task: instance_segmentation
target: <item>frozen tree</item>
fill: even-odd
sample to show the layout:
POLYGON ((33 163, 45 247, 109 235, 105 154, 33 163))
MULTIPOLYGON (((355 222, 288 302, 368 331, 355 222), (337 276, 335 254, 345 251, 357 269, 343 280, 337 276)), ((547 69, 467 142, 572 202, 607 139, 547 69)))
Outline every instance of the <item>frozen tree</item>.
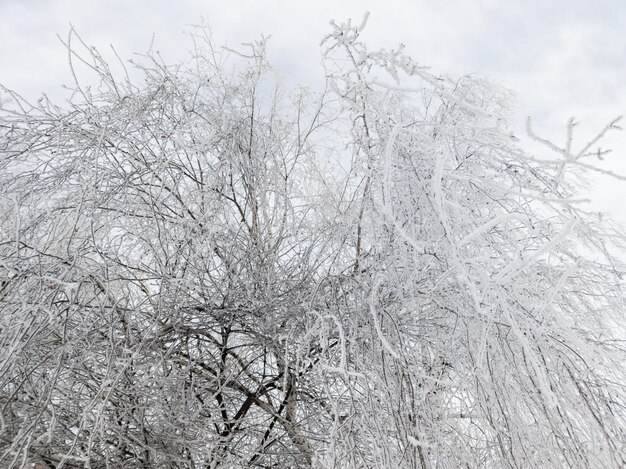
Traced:
POLYGON ((614 120, 588 144, 576 145, 570 120, 563 147, 528 132, 546 151, 534 154, 525 151, 507 128, 510 94, 480 78, 436 76, 403 53, 402 48, 370 52, 359 37, 364 25, 334 24, 324 42, 326 91, 282 90, 266 60, 264 39, 237 53, 214 47, 204 28, 192 30, 193 52, 190 63, 168 66, 152 51, 132 65, 142 78, 117 77, 100 54, 71 32, 66 44, 75 81, 65 107, 43 98, 33 104, 2 87, 0 118, 0 466, 13 468, 216 467, 619 468, 626 464, 625 359, 621 252, 624 235, 585 207, 581 194, 586 175, 598 171, 619 177, 595 165, 598 141, 618 124, 614 120), (79 66, 95 72, 98 82, 89 87, 77 79, 79 66))

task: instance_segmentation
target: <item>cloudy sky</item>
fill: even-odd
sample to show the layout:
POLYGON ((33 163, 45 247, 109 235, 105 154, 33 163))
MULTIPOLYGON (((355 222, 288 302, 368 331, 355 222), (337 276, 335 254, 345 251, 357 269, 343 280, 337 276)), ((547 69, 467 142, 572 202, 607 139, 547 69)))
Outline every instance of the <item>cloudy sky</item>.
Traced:
MULTIPOLYGON (((609 120, 626 112, 626 2, 621 0, 446 0, 308 1, 258 0, 0 0, 0 83, 27 96, 36 96, 43 90, 52 96, 60 95, 60 84, 70 82, 65 50, 55 35, 66 36, 71 22, 87 43, 105 51, 112 43, 123 58, 146 50, 155 33, 155 46, 169 62, 185 58, 190 43, 183 33, 187 26, 206 20, 211 26, 216 42, 233 47, 270 33, 270 59, 285 80, 314 85, 321 77, 319 41, 329 30, 328 23, 331 18, 360 20, 365 10, 372 13, 364 35, 371 47, 393 47, 402 41, 414 59, 438 72, 475 73, 514 90, 518 96, 515 119, 520 128, 527 114, 533 117, 537 131, 557 139, 565 138, 564 124, 571 115, 581 122, 578 141, 581 145, 609 120)), ((601 179, 594 190, 595 205, 626 224, 626 184, 601 179)), ((619 133, 606 141, 616 151, 607 163, 608 168, 626 175, 626 133, 619 133)))

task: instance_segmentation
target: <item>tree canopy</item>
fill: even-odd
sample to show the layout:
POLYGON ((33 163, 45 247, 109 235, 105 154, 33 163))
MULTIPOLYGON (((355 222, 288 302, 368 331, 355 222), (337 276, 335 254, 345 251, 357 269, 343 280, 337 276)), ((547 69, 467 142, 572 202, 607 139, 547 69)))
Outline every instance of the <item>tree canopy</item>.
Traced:
POLYGON ((115 74, 96 49, 67 43, 71 70, 88 66, 100 79, 91 87, 76 80, 64 106, 43 98, 32 104, 14 91, 0 87, 0 463, 1 467, 75 468, 361 467, 454 468, 618 468, 626 466, 625 370, 623 233, 586 207, 581 195, 586 175, 599 171, 597 142, 619 122, 611 122, 589 143, 577 145, 570 120, 564 146, 538 137, 528 123, 529 137, 542 145, 544 152, 527 152, 509 129, 511 93, 479 77, 438 75, 411 59, 402 49, 370 51, 360 36, 364 26, 336 22, 322 44, 326 87, 321 91, 281 88, 266 57, 264 39, 237 53, 215 46, 204 28, 194 29, 192 60, 169 66, 154 52, 133 64, 142 79, 115 74))

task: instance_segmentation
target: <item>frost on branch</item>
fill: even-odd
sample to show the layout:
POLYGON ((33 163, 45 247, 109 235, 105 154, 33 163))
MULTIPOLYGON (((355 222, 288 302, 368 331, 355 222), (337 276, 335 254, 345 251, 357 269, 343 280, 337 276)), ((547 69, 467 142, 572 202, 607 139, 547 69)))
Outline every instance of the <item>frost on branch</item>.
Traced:
POLYGON ((0 128, 0 466, 5 467, 303 467, 413 467, 421 469, 471 467, 623 467, 625 460, 623 266, 613 254, 623 247, 623 235, 587 211, 580 195, 581 181, 594 167, 597 140, 617 126, 615 120, 590 143, 576 148, 571 120, 563 148, 529 131, 531 137, 545 146, 545 154, 529 155, 507 129, 509 94, 482 79, 436 76, 398 49, 370 52, 360 38, 363 27, 336 23, 322 44, 329 92, 284 91, 275 83, 263 40, 237 52, 213 47, 205 29, 193 29, 193 61, 167 67, 155 52, 134 65, 144 79, 116 78, 102 57, 71 32, 66 43, 75 82, 66 108, 43 99, 32 105, 11 90, 1 89, 0 128), (82 86, 78 63, 96 73, 100 83, 82 86))

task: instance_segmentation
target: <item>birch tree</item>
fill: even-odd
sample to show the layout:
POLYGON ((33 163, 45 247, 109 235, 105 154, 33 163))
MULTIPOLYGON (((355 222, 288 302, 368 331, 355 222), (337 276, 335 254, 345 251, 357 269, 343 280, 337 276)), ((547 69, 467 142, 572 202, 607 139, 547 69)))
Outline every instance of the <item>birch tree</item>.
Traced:
POLYGON ((74 82, 68 102, 62 106, 43 98, 33 103, 2 87, 0 115, 0 463, 4 467, 72 468, 365 467, 449 468, 472 467, 620 468, 626 464, 624 347, 622 233, 586 207, 581 192, 586 176, 598 171, 622 178, 596 165, 601 138, 619 126, 614 120, 590 142, 582 144, 574 136, 575 120, 569 121, 563 146, 536 135, 529 121, 528 135, 545 149, 531 154, 509 130, 511 95, 481 78, 436 75, 407 56, 402 49, 370 51, 360 37, 365 25, 333 24, 323 43, 326 90, 284 89, 267 61, 263 39, 236 52, 215 47, 204 28, 192 30, 192 61, 169 66, 155 53, 147 53, 130 74, 115 75, 103 57, 71 31, 66 43, 74 82), (87 68, 99 78, 91 87, 77 77, 87 68))

